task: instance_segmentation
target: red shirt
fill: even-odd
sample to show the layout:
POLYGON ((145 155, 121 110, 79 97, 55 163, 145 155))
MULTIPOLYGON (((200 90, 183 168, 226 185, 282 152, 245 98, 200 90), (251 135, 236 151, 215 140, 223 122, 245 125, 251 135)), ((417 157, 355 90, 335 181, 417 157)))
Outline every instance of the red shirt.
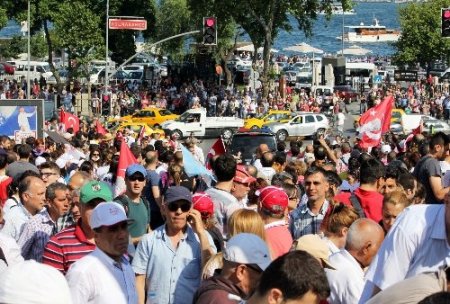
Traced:
POLYGON ((347 191, 341 191, 341 192, 336 195, 335 194, 334 200, 337 202, 342 203, 348 206, 352 206, 350 199, 352 193, 347 191))
POLYGON ((371 219, 378 223, 382 218, 382 213, 383 195, 376 191, 370 191, 362 190, 361 188, 357 188, 354 193, 358 198, 363 209, 366 215, 366 217, 371 219))
POLYGON ((68 271, 69 267, 75 262, 90 253, 96 248, 95 244, 88 241, 81 227, 81 220, 75 225, 67 228, 51 237, 45 248, 43 259, 43 263, 51 266, 59 270, 64 274, 68 271))
POLYGON ((271 254, 273 260, 282 255, 286 254, 291 249, 293 242, 292 236, 288 229, 288 227, 284 224, 277 225, 275 221, 275 223, 265 225, 269 228, 265 229, 266 240, 271 250, 271 254))

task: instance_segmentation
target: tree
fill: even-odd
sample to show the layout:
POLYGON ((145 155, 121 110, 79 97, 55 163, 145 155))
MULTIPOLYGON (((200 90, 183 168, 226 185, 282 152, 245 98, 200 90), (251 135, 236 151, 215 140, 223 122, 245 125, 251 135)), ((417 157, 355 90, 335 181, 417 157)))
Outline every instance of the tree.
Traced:
MULTIPOLYGON (((331 5, 332 1, 310 0, 249 0, 245 1, 233 0, 220 0, 215 1, 207 0, 196 0, 207 7, 215 6, 220 7, 222 11, 225 11, 247 32, 256 48, 261 45, 264 47, 263 54, 263 58, 264 64, 261 78, 263 86, 263 97, 268 97, 269 86, 270 50, 277 35, 281 28, 288 31, 292 30, 288 18, 289 14, 295 18, 299 29, 304 31, 307 36, 311 36, 313 23, 317 18, 317 11, 324 10, 329 18, 331 12, 331 5), (204 5, 209 2, 208 6, 204 5)), ((347 8, 351 7, 351 0, 341 0, 343 7, 347 8)))
MULTIPOLYGON (((195 29, 194 22, 191 21, 191 14, 186 0, 161 0, 157 7, 156 14, 155 35, 152 41, 157 41, 182 33, 195 29)), ((165 42, 157 46, 165 53, 171 54, 173 58, 181 52, 185 38, 179 38, 165 42)))
POLYGON ((6 9, 2 8, 0 8, 0 29, 4 27, 5 26, 6 26, 8 19, 6 9))
MULTIPOLYGON (((70 3, 62 3, 57 9, 53 11, 51 16, 54 21, 54 30, 52 33, 56 47, 65 50, 68 54, 68 60, 75 65, 68 64, 69 79, 71 79, 73 74, 78 72, 79 67, 87 67, 90 60, 94 59, 94 49, 99 47, 99 43, 103 47, 103 40, 99 27, 101 23, 100 17, 89 9, 85 4, 79 1, 75 1, 70 3), (74 11, 78 12, 75 19, 73 13, 74 11)), ((55 71, 54 73, 58 83, 60 83, 59 78, 59 74, 55 71)), ((84 70, 82 74, 87 77, 88 71, 84 70)))
POLYGON ((394 56, 394 60, 398 65, 407 64, 411 65, 417 63, 423 65, 444 57, 448 60, 450 52, 450 40, 441 38, 441 8, 449 6, 449 0, 437 0, 433 1, 420 3, 412 3, 402 7, 399 10, 401 33, 400 39, 395 43, 396 51, 394 56))

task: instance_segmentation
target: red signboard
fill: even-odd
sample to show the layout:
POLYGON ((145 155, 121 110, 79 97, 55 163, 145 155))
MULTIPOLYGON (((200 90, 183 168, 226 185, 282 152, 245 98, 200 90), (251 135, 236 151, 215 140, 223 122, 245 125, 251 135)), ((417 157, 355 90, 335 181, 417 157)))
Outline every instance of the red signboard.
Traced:
POLYGON ((146 30, 147 28, 147 21, 144 19, 109 19, 109 29, 116 29, 137 30, 146 30))

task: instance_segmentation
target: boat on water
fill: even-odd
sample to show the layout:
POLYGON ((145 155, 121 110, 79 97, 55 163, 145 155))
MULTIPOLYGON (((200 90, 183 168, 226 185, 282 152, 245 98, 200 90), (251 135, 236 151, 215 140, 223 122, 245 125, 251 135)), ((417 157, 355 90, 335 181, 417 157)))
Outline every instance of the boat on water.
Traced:
POLYGON ((358 26, 344 26, 345 30, 343 36, 335 37, 341 41, 343 37, 346 42, 384 42, 397 42, 401 34, 400 31, 392 29, 388 29, 384 26, 380 25, 377 19, 375 17, 373 25, 365 25, 362 23, 358 26))
MULTIPOLYGON (((334 15, 355 15, 356 13, 354 9, 344 10, 342 4, 340 3, 332 3, 331 6, 331 14, 334 15)), ((322 10, 317 13, 320 15, 326 15, 326 12, 322 10)))

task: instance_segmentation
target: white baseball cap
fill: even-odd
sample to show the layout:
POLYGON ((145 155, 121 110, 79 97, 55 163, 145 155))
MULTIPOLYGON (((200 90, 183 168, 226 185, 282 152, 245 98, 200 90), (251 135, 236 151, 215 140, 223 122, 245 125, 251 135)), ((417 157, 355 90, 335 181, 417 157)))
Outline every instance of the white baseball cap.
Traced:
POLYGON ((128 221, 132 221, 132 219, 127 218, 127 216, 123 206, 118 203, 114 202, 102 202, 95 207, 92 213, 90 220, 90 225, 92 229, 98 228, 102 226, 111 226, 121 222, 128 221))
POLYGON ((386 153, 386 154, 391 152, 391 146, 387 144, 383 145, 382 144, 381 151, 382 153, 386 153))
POLYGON ((48 304, 60 303, 71 304, 72 302, 70 291, 66 280, 60 271, 50 266, 39 263, 33 260, 28 260, 10 266, 0 273, 0 303, 25 303, 48 304))
POLYGON ((226 261, 233 262, 241 264, 255 264, 259 266, 263 271, 268 267, 271 262, 271 258, 269 250, 267 245, 261 238, 254 234, 250 233, 239 233, 231 238, 226 244, 226 247, 224 251, 223 257, 226 261))

